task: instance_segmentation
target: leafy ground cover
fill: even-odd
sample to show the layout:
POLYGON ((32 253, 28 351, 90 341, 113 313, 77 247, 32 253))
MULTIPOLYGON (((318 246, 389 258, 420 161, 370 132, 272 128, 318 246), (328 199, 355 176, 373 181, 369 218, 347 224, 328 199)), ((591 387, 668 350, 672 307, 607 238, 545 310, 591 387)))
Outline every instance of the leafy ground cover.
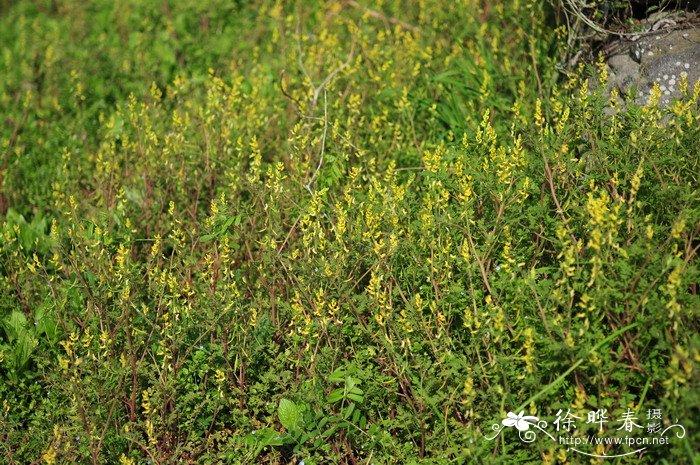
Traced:
MULTIPOLYGON (((623 108, 605 93, 605 67, 596 63, 567 73, 558 66, 568 31, 556 25, 554 9, 543 1, 375 2, 167 2, 66 0, 0 4, 0 210, 2 214, 0 257, 0 463, 263 463, 268 464, 693 463, 698 460, 700 401, 698 302, 700 84, 679 83, 685 99, 661 109, 658 88, 649 105, 623 108), (552 419, 562 410, 582 417, 602 408, 614 415, 629 410, 645 423, 650 409, 662 411, 661 426, 682 423, 687 435, 672 444, 609 460, 578 455, 542 436, 527 445, 511 429, 487 441, 508 411, 552 419)), ((620 450, 602 445, 587 450, 598 455, 620 450)), ((580 424, 575 437, 584 437, 592 426, 580 424)))

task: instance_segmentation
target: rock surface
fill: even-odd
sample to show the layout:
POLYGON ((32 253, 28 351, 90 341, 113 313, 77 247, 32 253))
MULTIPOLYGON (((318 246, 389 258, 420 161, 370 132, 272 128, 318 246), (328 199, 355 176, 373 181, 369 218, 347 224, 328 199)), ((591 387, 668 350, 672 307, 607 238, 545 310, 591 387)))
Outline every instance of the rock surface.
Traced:
POLYGON ((688 89, 692 92, 693 86, 700 78, 700 27, 671 30, 660 30, 656 33, 645 35, 634 41, 628 41, 622 52, 609 56, 607 63, 609 68, 610 84, 618 89, 621 95, 625 95, 634 90, 636 97, 635 102, 639 104, 647 103, 655 82, 659 83, 662 95, 661 103, 665 105, 680 97, 679 85, 684 76, 688 81, 688 89))

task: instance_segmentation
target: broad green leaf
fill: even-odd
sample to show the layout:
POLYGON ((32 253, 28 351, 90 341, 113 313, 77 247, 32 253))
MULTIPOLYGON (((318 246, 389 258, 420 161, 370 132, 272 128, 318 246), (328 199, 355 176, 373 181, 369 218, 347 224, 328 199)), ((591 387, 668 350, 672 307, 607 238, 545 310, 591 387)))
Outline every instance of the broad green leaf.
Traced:
POLYGON ((293 401, 286 399, 281 399, 278 408, 278 418, 283 427, 289 431, 296 430, 301 419, 301 414, 297 406, 293 401))
POLYGON ((12 342, 18 339, 22 333, 26 331, 28 325, 27 323, 27 319, 23 312, 16 310, 9 314, 10 315, 0 322, 0 324, 4 329, 9 341, 12 342))

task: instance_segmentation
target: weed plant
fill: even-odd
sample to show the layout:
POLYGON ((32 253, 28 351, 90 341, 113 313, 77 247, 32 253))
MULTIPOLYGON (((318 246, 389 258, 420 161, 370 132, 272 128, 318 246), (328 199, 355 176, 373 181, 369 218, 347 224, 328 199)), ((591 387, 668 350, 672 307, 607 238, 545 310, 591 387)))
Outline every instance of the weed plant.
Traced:
POLYGON ((549 5, 538 1, 378 2, 369 9, 357 2, 91 1, 23 2, 3 7, 0 17, 0 209, 0 463, 174 464, 179 463, 349 464, 602 463, 541 439, 527 445, 510 432, 487 442, 492 426, 512 411, 552 418, 563 408, 585 418, 587 410, 662 409, 664 426, 679 421, 687 429, 685 438, 610 463, 697 463, 700 434, 700 344, 698 310, 700 84, 680 83, 683 99, 662 109, 657 88, 648 106, 621 105, 604 90, 606 71, 600 63, 562 76, 556 65, 564 31, 546 24, 549 5))

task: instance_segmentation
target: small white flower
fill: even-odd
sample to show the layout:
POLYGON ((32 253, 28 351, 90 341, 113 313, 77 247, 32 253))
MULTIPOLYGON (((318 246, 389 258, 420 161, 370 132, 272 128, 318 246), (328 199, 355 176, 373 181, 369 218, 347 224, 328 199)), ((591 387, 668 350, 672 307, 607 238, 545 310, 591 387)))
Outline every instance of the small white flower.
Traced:
POLYGON ((502 420, 502 424, 507 427, 511 427, 515 426, 519 431, 527 431, 531 423, 539 421, 539 418, 534 416, 524 416, 524 410, 517 415, 512 412, 507 412, 507 418, 502 420))

